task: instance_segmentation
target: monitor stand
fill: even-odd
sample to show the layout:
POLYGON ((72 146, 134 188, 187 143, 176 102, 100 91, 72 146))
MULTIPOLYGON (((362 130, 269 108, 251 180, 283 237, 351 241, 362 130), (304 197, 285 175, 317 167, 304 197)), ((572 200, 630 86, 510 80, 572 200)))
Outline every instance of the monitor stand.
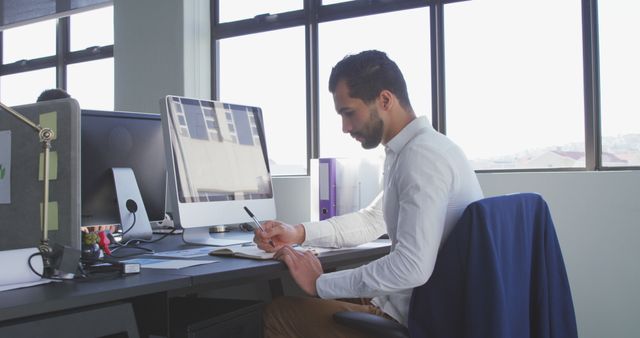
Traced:
POLYGON ((184 242, 190 244, 200 245, 217 246, 225 246, 236 245, 246 243, 250 243, 250 240, 235 239, 225 238, 214 238, 210 236, 209 229, 206 227, 199 227, 197 228, 183 228, 183 232, 182 237, 184 242))
POLYGON ((151 226, 148 217, 137 183, 133 170, 130 168, 112 168, 113 175, 120 217, 122 231, 127 233, 122 236, 122 241, 135 240, 150 240, 153 235, 151 226), (127 206, 129 200, 134 201, 137 208, 134 219, 134 213, 130 210, 131 204, 127 206))

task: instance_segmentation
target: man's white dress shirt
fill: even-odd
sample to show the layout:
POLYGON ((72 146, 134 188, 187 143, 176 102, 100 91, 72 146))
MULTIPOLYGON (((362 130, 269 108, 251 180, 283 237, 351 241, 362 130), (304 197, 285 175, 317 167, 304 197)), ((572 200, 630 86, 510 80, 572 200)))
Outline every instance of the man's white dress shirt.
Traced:
POLYGON ((425 283, 432 273, 440 245, 447 236, 468 204, 483 197, 476 175, 461 149, 445 136, 434 130, 424 116, 413 120, 385 145, 386 156, 384 166, 384 191, 367 207, 357 212, 332 218, 321 222, 304 223, 306 238, 305 244, 317 246, 340 247, 354 246, 374 240, 386 232, 391 240, 391 250, 388 255, 360 267, 321 275, 316 284, 318 295, 325 299, 368 297, 387 314, 406 325, 412 289, 425 283))

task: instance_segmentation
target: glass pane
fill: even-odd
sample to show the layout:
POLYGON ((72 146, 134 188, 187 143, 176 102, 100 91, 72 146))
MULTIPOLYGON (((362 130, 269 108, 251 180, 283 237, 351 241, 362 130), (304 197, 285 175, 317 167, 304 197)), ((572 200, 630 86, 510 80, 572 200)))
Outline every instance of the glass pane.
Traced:
POLYGON ((12 106, 32 103, 36 102, 38 97, 43 90, 56 88, 56 72, 54 68, 48 68, 39 70, 14 74, 4 76, 0 77, 0 99, 5 105, 12 106))
POLYGON ((56 54, 56 20, 45 21, 8 29, 3 31, 3 63, 8 64, 20 60, 26 60, 49 56, 56 54))
POLYGON ((320 157, 371 157, 383 156, 384 150, 381 146, 371 151, 363 150, 359 142, 353 140, 349 135, 342 132, 341 120, 334 108, 333 98, 328 89, 328 81, 332 67, 346 55, 372 49, 384 51, 391 59, 397 63, 405 78, 412 106, 417 115, 431 116, 430 52, 429 47, 429 8, 415 9, 330 22, 319 24, 319 51, 320 131, 320 157))
POLYGON ((464 150, 476 169, 514 169, 533 168, 584 167, 584 119, 581 26, 581 0, 564 1, 546 0, 537 1, 515 0, 486 0, 455 3, 445 6, 446 85, 447 105, 447 132, 464 150))
POLYGON ((105 46, 114 44, 113 29, 113 7, 111 6, 70 16, 70 50, 73 51, 79 50, 94 46, 105 46), (89 34, 86 32, 92 32, 89 34))
POLYGON ((258 15, 265 14, 273 14, 298 10, 302 10, 304 1, 296 0, 262 0, 258 1, 252 0, 219 0, 219 9, 220 13, 219 17, 220 23, 252 18, 258 15))
POLYGON ((599 15, 601 102, 602 120, 602 143, 603 153, 602 162, 604 166, 640 166, 640 104, 637 99, 640 88, 638 81, 640 77, 640 46, 634 42, 640 34, 640 23, 637 19, 637 15, 640 11, 640 3, 633 1, 599 1, 598 6, 599 15))
POLYGON ((68 93, 79 102, 82 109, 114 110, 114 64, 113 58, 109 58, 99 60, 68 65, 67 72, 68 77, 67 82, 68 93))
POLYGON ((304 27, 286 29, 220 40, 220 101, 260 107, 263 112, 266 137, 271 166, 271 171, 273 175, 306 174, 306 97, 304 35, 304 27))

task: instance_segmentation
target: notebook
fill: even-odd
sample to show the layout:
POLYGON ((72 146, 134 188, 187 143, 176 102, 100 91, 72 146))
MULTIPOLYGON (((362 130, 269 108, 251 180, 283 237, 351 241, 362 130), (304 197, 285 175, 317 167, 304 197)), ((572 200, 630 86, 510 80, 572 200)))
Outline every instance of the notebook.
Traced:
MULTIPOLYGON (((259 260, 267 260, 272 259, 275 253, 271 252, 266 252, 254 245, 246 246, 240 245, 238 246, 232 246, 214 249, 213 251, 209 252, 209 255, 216 256, 230 256, 254 259, 259 260)), ((316 254, 327 251, 331 249, 305 247, 299 246, 294 249, 301 251, 312 251, 316 254)))

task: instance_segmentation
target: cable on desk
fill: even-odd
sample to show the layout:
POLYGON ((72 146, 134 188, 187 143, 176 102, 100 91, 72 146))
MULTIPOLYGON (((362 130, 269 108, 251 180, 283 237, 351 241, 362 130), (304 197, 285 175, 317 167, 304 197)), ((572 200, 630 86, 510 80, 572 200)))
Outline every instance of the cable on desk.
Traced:
POLYGON ((158 238, 153 240, 135 239, 131 239, 123 243, 117 243, 114 239, 112 243, 115 247, 111 249, 111 257, 118 258, 124 258, 138 255, 143 253, 138 253, 122 256, 116 256, 112 254, 122 248, 128 248, 142 250, 146 251, 148 253, 153 253, 155 252, 151 249, 140 246, 138 245, 144 244, 148 244, 157 242, 165 238, 174 233, 177 229, 174 228, 171 232, 165 234, 158 238))
MULTIPOLYGON (((146 251, 145 253, 154 253, 153 249, 146 248, 138 245, 144 244, 148 244, 157 242, 162 240, 173 234, 177 229, 175 228, 167 233, 153 240, 139 239, 134 238, 127 241, 123 243, 119 243, 114 239, 115 234, 109 234, 111 242, 111 244, 115 247, 111 248, 111 252, 110 257, 119 258, 124 258, 131 257, 139 255, 144 253, 136 253, 122 256, 117 256, 112 254, 122 248, 127 248, 141 250, 146 251)), ((132 229, 135 224, 135 212, 133 213, 134 219, 133 224, 124 232, 117 237, 121 237, 125 234, 132 229)))
MULTIPOLYGON (((56 280, 69 280, 69 278, 62 278, 53 276, 47 277, 35 270, 33 266, 31 261, 33 257, 37 256, 41 256, 42 258, 42 254, 41 252, 37 252, 32 254, 28 257, 28 262, 27 262, 29 267, 32 272, 41 278, 45 279, 56 280)), ((74 273, 74 277, 75 279, 75 275, 74 273)))
POLYGON ((135 226, 136 222, 136 211, 132 212, 133 216, 133 221, 130 227, 124 231, 120 234, 118 235, 122 237, 131 230, 135 226))
POLYGON ((38 252, 31 254, 28 258, 28 265, 32 272, 41 278, 45 278, 44 277, 42 274, 35 270, 35 269, 33 266, 31 261, 33 257, 38 256, 42 256, 42 253, 38 252))
POLYGON ((73 275, 73 278, 64 278, 52 276, 47 277, 37 271, 32 264, 32 259, 37 256, 42 256, 41 252, 32 253, 28 258, 28 265, 31 271, 39 277, 44 279, 55 280, 78 280, 95 279, 95 273, 107 274, 117 276, 125 274, 122 267, 122 263, 105 259, 80 259, 78 263, 77 270, 73 275), (99 268, 91 266, 98 263, 104 264, 99 268))
POLYGON ((178 228, 174 228, 169 232, 156 239, 152 240, 143 240, 145 239, 136 240, 142 243, 154 243, 159 241, 173 234, 177 229, 178 228))
POLYGON ((142 247, 138 241, 139 240, 130 240, 123 244, 119 243, 112 243, 115 247, 111 249, 111 254, 107 257, 120 258, 125 258, 139 255, 149 253, 154 253, 153 249, 142 247), (113 254, 123 248, 141 250, 145 252, 140 252, 122 256, 113 254))

